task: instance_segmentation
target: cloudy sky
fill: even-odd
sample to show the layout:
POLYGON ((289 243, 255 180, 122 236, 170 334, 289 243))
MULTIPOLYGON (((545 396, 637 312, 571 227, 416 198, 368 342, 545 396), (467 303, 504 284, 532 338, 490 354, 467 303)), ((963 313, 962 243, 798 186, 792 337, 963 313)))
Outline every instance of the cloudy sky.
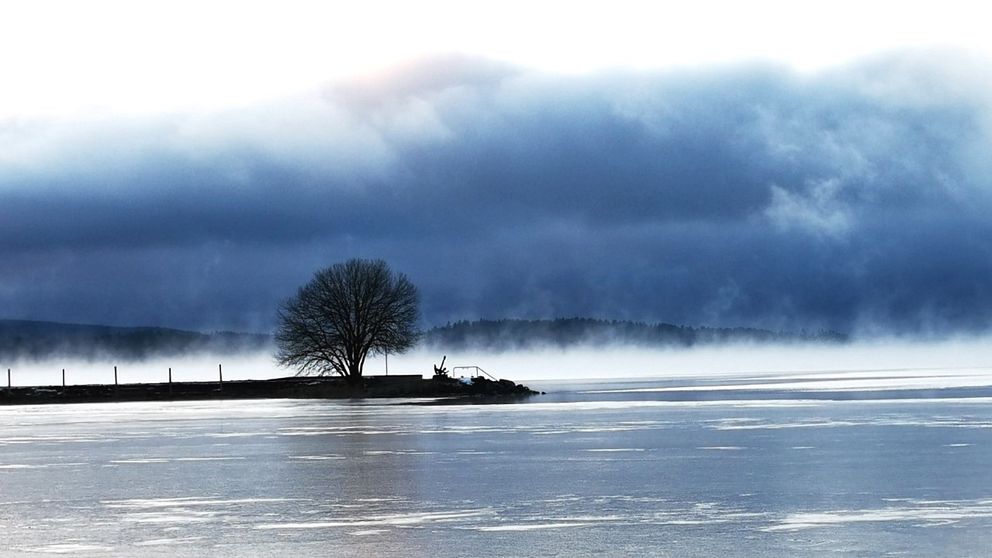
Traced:
POLYGON ((421 287, 425 326, 472 318, 585 316, 709 325, 835 329, 856 334, 984 332, 992 325, 992 53, 985 15, 966 2, 944 1, 939 10, 910 2, 682 2, 674 4, 629 2, 364 2, 53 2, 4 2, 0 22, 0 318, 265 331, 273 325, 276 306, 320 267, 352 257, 382 257, 421 287))

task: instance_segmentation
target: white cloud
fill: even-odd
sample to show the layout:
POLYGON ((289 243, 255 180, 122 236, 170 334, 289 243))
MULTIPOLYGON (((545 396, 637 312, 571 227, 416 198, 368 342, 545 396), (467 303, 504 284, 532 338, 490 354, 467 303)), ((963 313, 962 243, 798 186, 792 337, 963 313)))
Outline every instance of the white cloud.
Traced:
POLYGON ((822 69, 873 53, 903 47, 955 46, 992 56, 992 40, 987 32, 988 9, 976 2, 945 0, 937 10, 928 2, 858 2, 843 0, 827 3, 789 2, 783 0, 668 2, 621 0, 612 3, 557 0, 534 2, 507 0, 497 3, 459 2, 453 0, 330 2, 308 0, 131 2, 120 0, 39 0, 3 2, 0 12, 0 73, 5 79, 0 94, 0 117, 78 113, 101 108, 128 114, 199 108, 242 106, 304 90, 329 80, 347 79, 415 57, 446 52, 482 56, 552 72, 586 72, 615 67, 640 69, 771 60, 808 70, 822 69))

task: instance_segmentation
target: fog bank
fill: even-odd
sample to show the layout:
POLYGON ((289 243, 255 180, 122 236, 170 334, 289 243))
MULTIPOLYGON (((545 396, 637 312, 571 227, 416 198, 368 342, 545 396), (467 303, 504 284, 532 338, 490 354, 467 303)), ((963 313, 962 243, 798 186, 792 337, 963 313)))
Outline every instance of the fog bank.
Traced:
POLYGON ((116 363, 109 361, 56 358, 7 364, 2 365, 2 385, 6 386, 6 370, 11 368, 11 382, 13 386, 61 385, 63 368, 67 385, 98 384, 114 384, 114 367, 117 367, 119 384, 168 382, 170 367, 174 382, 219 380, 218 365, 223 365, 223 380, 265 379, 289 375, 287 371, 277 368, 270 353, 259 352, 239 355, 202 353, 154 358, 138 362, 116 363))
MULTIPOLYGON (((915 341, 900 339, 881 339, 844 344, 712 345, 691 348, 655 349, 634 347, 590 348, 493 353, 467 351, 447 354, 446 367, 478 365, 494 375, 517 380, 559 380, 605 378, 692 377, 713 377, 737 375, 776 375, 784 373, 806 374, 830 371, 912 370, 932 370, 934 374, 959 369, 992 368, 992 340, 983 336, 933 341, 915 341)), ((412 353, 389 358, 390 373, 416 370, 425 363, 440 362, 441 354, 412 353)), ((381 373, 381 363, 375 362, 368 367, 368 373, 381 373)))
MULTIPOLYGON (((465 351, 447 353, 445 365, 454 376, 475 376, 475 369, 455 369, 461 366, 478 366, 494 376, 518 381, 647 378, 697 378, 743 376, 811 376, 824 372, 906 372, 919 377, 958 375, 974 376, 979 385, 992 385, 992 340, 984 336, 924 342, 892 339, 857 342, 846 344, 728 345, 657 349, 634 347, 551 349, 507 352, 465 351)), ((122 383, 166 381, 171 366, 174 381, 209 381, 217 379, 219 364, 223 364, 224 380, 263 379, 292 375, 295 371, 278 367, 270 353, 260 352, 241 356, 204 354, 159 358, 128 364, 118 364, 118 379, 122 383)), ((67 384, 112 383, 114 362, 51 360, 0 366, 13 368, 12 380, 15 386, 61 384, 61 370, 65 367, 67 384)), ((387 373, 432 375, 433 364, 440 364, 443 354, 420 349, 401 355, 389 355, 387 373)), ((386 358, 369 358, 365 370, 366 375, 386 374, 386 358)))

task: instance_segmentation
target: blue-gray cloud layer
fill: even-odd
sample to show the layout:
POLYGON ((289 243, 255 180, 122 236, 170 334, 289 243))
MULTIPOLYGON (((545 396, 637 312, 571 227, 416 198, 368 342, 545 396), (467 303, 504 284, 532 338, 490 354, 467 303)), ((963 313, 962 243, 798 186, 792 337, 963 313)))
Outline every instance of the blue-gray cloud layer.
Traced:
POLYGON ((220 112, 123 119, 92 114, 81 118, 0 121, 0 260, 0 316, 204 328, 268 329, 277 304, 320 266, 355 256, 383 257, 422 287, 426 323, 459 318, 585 316, 722 325, 905 332, 986 330, 992 323, 992 78, 984 63, 949 54, 906 53, 816 75, 798 75, 773 67, 567 77, 539 74, 478 60, 454 59, 427 61, 376 81, 358 82, 262 106, 220 112))

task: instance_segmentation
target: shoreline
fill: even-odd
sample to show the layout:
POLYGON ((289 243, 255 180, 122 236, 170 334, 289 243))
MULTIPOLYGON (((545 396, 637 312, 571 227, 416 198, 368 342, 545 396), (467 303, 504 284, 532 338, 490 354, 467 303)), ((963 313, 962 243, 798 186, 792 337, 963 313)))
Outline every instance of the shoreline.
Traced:
POLYGON ((480 377, 472 378, 470 384, 451 378, 437 378, 425 379, 420 375, 364 376, 361 385, 350 385, 341 377, 288 377, 265 380, 244 380, 222 381, 68 385, 0 388, 0 405, 20 405, 78 403, 244 399, 352 399, 375 398, 458 398, 496 400, 526 397, 541 393, 508 380, 495 381, 480 377))

